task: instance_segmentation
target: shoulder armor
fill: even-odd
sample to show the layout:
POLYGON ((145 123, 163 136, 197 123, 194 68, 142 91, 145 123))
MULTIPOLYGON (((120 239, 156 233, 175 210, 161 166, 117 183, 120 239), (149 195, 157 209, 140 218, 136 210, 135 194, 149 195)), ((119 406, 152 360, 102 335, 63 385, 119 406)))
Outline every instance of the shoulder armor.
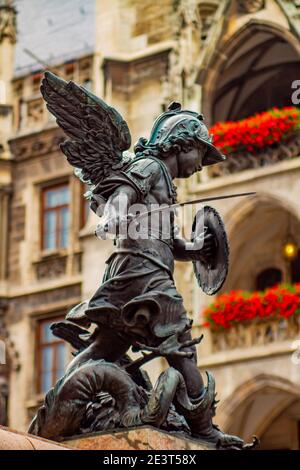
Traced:
POLYGON ((135 161, 134 160, 128 169, 127 169, 126 173, 130 173, 135 175, 143 179, 151 176, 156 173, 160 172, 160 166, 158 162, 150 158, 142 158, 144 159, 139 159, 135 161))
POLYGON ((144 158, 133 161, 131 165, 127 168, 124 174, 134 185, 141 199, 142 199, 146 196, 150 189, 153 181, 153 176, 158 174, 162 171, 159 163, 154 160, 150 158, 144 158))

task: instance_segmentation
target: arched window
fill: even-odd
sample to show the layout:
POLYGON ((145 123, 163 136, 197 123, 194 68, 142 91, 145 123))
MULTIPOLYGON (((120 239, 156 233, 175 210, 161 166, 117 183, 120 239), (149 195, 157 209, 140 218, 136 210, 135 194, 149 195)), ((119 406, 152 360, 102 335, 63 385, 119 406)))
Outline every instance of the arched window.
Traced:
POLYGON ((227 51, 228 59, 221 69, 212 100, 212 122, 242 119, 275 106, 277 107, 292 106, 291 98, 292 92, 292 82, 297 78, 300 64, 300 58, 298 52, 289 41, 267 26, 259 25, 249 25, 236 39, 231 51, 227 51))
POLYGON ((258 291, 262 291, 269 287, 272 287, 282 282, 282 271, 276 268, 268 268, 259 273, 256 279, 256 288, 258 291))

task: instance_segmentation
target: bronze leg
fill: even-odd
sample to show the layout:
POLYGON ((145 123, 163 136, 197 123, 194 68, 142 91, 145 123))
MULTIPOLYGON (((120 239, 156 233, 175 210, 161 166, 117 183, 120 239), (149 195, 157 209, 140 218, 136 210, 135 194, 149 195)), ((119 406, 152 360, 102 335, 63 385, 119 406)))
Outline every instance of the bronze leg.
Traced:
MULTIPOLYGON (((197 399, 202 393, 204 388, 204 383, 201 375, 199 370, 197 366, 197 354, 195 345, 180 349, 184 352, 192 352, 193 356, 190 358, 172 355, 166 358, 170 366, 175 368, 182 374, 186 383, 188 395, 191 398, 197 399)), ((180 341, 183 342, 191 340, 191 335, 189 331, 180 336, 180 341)))

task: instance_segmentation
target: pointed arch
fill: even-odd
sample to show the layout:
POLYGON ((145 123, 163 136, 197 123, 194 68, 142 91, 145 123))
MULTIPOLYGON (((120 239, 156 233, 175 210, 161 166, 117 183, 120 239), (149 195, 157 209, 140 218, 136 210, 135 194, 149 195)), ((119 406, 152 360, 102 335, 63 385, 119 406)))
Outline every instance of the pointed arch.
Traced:
MULTIPOLYGON (((256 111, 252 104, 255 96, 257 101, 263 101, 264 96, 259 100, 255 94, 262 88, 267 89, 268 85, 274 78, 276 74, 285 72, 289 69, 293 70, 300 65, 300 44, 298 38, 288 30, 277 24, 270 21, 251 19, 225 42, 220 38, 220 46, 213 52, 206 68, 199 72, 198 81, 202 86, 202 110, 208 123, 211 124, 217 120, 238 119, 246 116, 247 110, 242 107, 248 107, 250 114, 256 111)), ((284 105, 287 98, 284 94, 278 102, 278 106, 284 105)), ((266 102, 275 105, 274 98, 271 94, 266 102)), ((282 91, 292 94, 289 90, 282 91)), ((281 83, 281 89, 285 88, 281 83)))
POLYGON ((233 235, 236 230, 237 225, 240 221, 245 219, 252 213, 261 205, 271 205, 274 207, 278 207, 287 212, 300 223, 299 204, 295 200, 293 204, 285 198, 281 198, 278 194, 272 194, 265 191, 260 190, 259 193, 251 197, 238 202, 227 212, 224 218, 225 223, 227 232, 229 236, 233 235))
POLYGON ((241 434, 244 439, 250 439, 252 435, 262 436, 277 417, 292 404, 300 400, 300 386, 285 378, 269 374, 261 373, 244 382, 240 385, 221 403, 218 416, 218 424, 227 432, 241 434))
POLYGON ((282 248, 290 234, 300 248, 300 221, 299 210, 296 200, 293 205, 288 199, 263 191, 255 196, 236 203, 226 215, 224 219, 230 243, 230 265, 229 274, 221 291, 226 292, 233 290, 257 290, 257 278, 264 271, 271 268, 280 271, 282 282, 292 282, 290 267, 283 255, 282 248))

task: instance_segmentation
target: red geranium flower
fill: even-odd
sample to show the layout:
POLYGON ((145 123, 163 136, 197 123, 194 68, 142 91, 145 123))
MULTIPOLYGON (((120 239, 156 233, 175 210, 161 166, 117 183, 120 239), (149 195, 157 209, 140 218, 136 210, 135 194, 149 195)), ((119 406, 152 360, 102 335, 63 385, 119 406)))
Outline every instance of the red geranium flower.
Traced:
POLYGON ((217 123, 210 129, 210 133, 214 135, 214 143, 224 154, 237 154, 247 152, 258 153, 263 148, 274 145, 287 139, 291 135, 300 129, 300 110, 294 107, 286 107, 281 109, 275 108, 265 112, 260 113, 240 121, 235 121, 221 122, 217 123))
POLYGON ((287 318, 296 314, 300 314, 300 283, 293 285, 281 285, 270 288, 263 292, 253 292, 233 291, 227 294, 223 294, 216 298, 215 302, 204 311, 205 325, 215 330, 227 329, 237 324, 250 322, 256 318, 260 319, 269 318, 287 318))

